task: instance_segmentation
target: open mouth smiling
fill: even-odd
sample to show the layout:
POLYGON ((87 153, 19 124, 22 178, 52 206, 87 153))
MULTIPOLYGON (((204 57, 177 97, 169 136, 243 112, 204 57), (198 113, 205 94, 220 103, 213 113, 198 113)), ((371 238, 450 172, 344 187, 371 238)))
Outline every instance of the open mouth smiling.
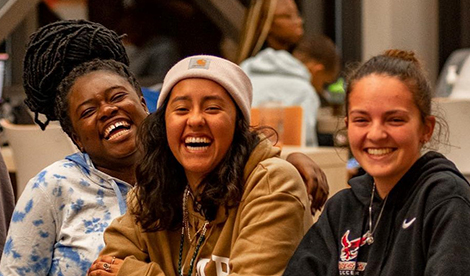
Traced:
POLYGON ((129 132, 130 126, 129 122, 123 121, 117 121, 107 127, 104 132, 104 137, 107 141, 108 140, 114 139, 125 134, 129 132))
POLYGON ((189 150, 193 150, 197 151, 200 150, 204 150, 208 148, 211 144, 212 142, 213 141, 208 138, 204 137, 187 137, 185 140, 185 145, 189 150))

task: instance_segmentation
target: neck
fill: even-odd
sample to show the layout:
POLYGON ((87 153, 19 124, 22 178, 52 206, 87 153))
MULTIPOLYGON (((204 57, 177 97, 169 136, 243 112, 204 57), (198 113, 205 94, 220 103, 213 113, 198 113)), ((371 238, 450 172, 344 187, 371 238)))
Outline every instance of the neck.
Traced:
POLYGON ((272 48, 276 50, 287 50, 289 53, 292 47, 293 46, 287 43, 283 43, 283 42, 268 38, 267 41, 267 43, 268 47, 272 48))
POLYGON ((201 182, 204 177, 204 175, 195 174, 186 172, 186 176, 188 183, 189 186, 194 195, 197 195, 200 190, 201 192, 202 187, 201 186, 201 182))
POLYGON ((103 167, 101 167, 97 166, 96 168, 101 171, 113 177, 117 178, 130 184, 133 186, 135 184, 136 180, 135 169, 135 165, 131 165, 133 166, 124 167, 116 169, 110 169, 103 167))
POLYGON ((380 197, 383 199, 386 197, 396 184, 398 182, 392 181, 387 181, 389 182, 383 181, 379 180, 381 179, 375 179, 374 177, 374 179, 376 186, 377 191, 380 197))

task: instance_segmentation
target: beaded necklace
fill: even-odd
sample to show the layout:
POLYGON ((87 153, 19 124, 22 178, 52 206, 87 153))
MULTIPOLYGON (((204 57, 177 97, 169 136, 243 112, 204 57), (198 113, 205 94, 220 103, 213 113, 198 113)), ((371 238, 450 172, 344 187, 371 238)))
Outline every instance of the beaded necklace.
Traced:
MULTIPOLYGON (((188 238, 192 244, 192 240, 189 233, 190 229, 189 224, 189 213, 187 209, 187 199, 190 193, 189 184, 185 189, 183 197, 183 220, 181 234, 180 246, 179 250, 178 271, 178 275, 183 275, 182 266, 182 259, 184 244, 185 228, 189 229, 188 230, 188 238)), ((203 227, 195 232, 194 239, 201 231, 201 234, 195 248, 194 252, 190 261, 190 267, 189 265, 188 275, 191 276, 194 267, 194 263, 200 249, 200 248, 206 237, 205 236, 207 229, 208 224, 209 226, 209 221, 205 220, 203 227)))

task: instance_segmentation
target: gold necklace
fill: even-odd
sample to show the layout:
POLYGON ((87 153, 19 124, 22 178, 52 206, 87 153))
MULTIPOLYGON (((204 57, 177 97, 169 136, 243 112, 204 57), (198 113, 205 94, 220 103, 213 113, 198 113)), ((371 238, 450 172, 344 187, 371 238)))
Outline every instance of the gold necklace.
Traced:
POLYGON ((372 193, 369 208, 369 230, 365 233, 367 245, 371 245, 374 241, 374 239, 373 235, 379 223, 387 201, 388 195, 385 198, 378 217, 376 222, 374 228, 372 228, 372 207, 376 186, 375 182, 374 181, 373 186, 372 193))

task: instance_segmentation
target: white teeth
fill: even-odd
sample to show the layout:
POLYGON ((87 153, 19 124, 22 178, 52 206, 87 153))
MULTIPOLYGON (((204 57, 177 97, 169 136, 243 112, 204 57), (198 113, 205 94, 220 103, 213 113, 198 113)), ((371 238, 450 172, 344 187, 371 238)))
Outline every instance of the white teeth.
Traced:
POLYGON ((383 148, 381 149, 367 149, 368 154, 375 155, 384 155, 389 153, 393 151, 392 150, 391 148, 383 148))
POLYGON ((185 139, 185 143, 209 143, 211 142, 208 138, 204 137, 188 137, 185 139))
POLYGON ((123 129, 123 130, 116 133, 109 137, 108 140, 110 140, 114 138, 116 138, 125 134, 129 132, 129 130, 127 129, 123 129))
POLYGON ((196 147, 192 146, 188 146, 186 147, 190 150, 196 151, 197 150, 204 150, 208 148, 208 146, 202 146, 196 147))
MULTIPOLYGON (((113 137, 117 137, 118 136, 114 135, 112 137, 108 137, 111 132, 116 128, 122 126, 128 127, 129 125, 129 123, 125 121, 118 121, 107 127, 104 132, 105 135, 103 135, 109 139, 113 137)), ((123 133, 119 135, 119 136, 123 134, 124 132, 128 132, 127 131, 123 131, 123 133)))

